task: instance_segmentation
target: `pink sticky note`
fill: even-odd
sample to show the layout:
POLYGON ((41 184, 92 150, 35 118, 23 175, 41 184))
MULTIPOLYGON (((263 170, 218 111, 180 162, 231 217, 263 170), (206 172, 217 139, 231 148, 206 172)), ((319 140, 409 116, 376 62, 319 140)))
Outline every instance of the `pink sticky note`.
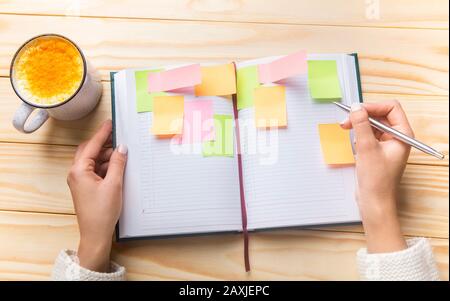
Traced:
POLYGON ((197 85, 201 83, 201 70, 199 64, 190 65, 165 71, 157 72, 150 72, 148 76, 148 88, 149 92, 158 92, 169 91, 182 88, 191 87, 197 85))
POLYGON ((184 105, 184 111, 183 132, 181 137, 178 136, 173 138, 177 144, 186 144, 203 142, 207 141, 211 141, 215 139, 215 135, 213 111, 213 102, 208 100, 203 100, 199 101, 186 101, 184 105))
POLYGON ((194 95, 195 93, 195 87, 193 86, 189 87, 180 88, 171 90, 170 89, 170 93, 174 93, 186 95, 194 95))
POLYGON ((272 83, 301 73, 305 73, 307 69, 306 51, 298 51, 298 52, 285 56, 270 63, 258 65, 259 82, 264 84, 267 83, 272 83))

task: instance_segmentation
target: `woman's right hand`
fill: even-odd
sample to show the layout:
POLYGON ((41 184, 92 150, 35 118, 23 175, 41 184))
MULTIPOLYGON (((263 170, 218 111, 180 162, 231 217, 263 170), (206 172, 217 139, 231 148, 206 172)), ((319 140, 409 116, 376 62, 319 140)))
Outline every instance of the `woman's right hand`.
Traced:
POLYGON ((354 128, 355 139, 357 184, 357 200, 367 240, 367 248, 369 253, 379 253, 399 251, 406 248, 406 244, 401 233, 397 212, 397 194, 398 186, 405 168, 410 151, 410 146, 394 138, 390 135, 379 131, 371 127, 368 119, 369 115, 409 136, 414 136, 402 106, 396 101, 391 102, 362 104, 356 103, 352 105, 349 119, 340 124, 345 129, 354 128))

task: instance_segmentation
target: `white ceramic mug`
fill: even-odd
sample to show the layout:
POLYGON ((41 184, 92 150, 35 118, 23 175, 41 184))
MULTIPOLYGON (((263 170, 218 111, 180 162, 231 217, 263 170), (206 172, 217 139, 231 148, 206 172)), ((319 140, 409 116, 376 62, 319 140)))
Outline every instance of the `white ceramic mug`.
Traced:
POLYGON ((22 101, 20 106, 14 115, 12 123, 17 130, 25 133, 29 133, 33 132, 42 126, 49 117, 61 120, 74 120, 79 119, 85 116, 93 110, 97 104, 101 96, 102 90, 101 80, 97 72, 87 61, 79 47, 73 42, 67 38, 56 34, 43 34, 35 37, 27 41, 21 46, 12 59, 10 70, 10 78, 12 86, 16 94, 22 101), (42 39, 44 38, 54 38, 61 39, 72 44, 78 50, 83 62, 83 77, 77 90, 68 98, 58 103, 50 105, 37 104, 32 102, 22 95, 15 82, 15 64, 22 51, 32 42, 37 39, 42 39), (38 110, 31 120, 27 121, 31 114, 34 110, 38 110))

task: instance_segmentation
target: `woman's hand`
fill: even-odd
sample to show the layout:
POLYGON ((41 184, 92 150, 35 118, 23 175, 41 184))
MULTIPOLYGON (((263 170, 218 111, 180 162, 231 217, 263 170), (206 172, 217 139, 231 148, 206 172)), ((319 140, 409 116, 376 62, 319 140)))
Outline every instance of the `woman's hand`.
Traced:
POLYGON ((359 104, 353 104, 349 119, 340 124, 347 130, 353 127, 355 136, 356 162, 356 168, 358 184, 357 189, 357 199, 367 239, 367 248, 370 253, 392 252, 406 248, 406 244, 401 233, 397 212, 397 189, 403 173, 410 151, 410 147, 389 135, 381 132, 371 127, 368 119, 369 115, 409 136, 413 136, 413 132, 408 122, 406 115, 398 102, 394 102, 359 104))
POLYGON ((78 257, 80 261, 80 265, 90 270, 101 272, 108 272, 109 266, 109 260, 113 233, 122 208, 122 189, 127 150, 125 146, 120 145, 113 151, 111 144, 111 137, 112 125, 111 121, 106 121, 92 138, 79 146, 76 152, 73 164, 68 174, 67 181, 71 191, 80 231, 80 241, 78 251, 78 257))

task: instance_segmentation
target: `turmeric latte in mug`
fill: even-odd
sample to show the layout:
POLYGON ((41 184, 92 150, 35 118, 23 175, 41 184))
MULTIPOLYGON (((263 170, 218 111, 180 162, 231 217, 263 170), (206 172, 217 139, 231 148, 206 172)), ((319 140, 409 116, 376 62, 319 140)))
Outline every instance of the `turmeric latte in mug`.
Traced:
POLYGON ((102 92, 102 85, 98 73, 89 63, 78 46, 69 39, 57 34, 44 34, 33 38, 24 43, 16 53, 11 62, 10 77, 13 90, 22 101, 15 114, 12 121, 14 127, 18 130, 25 133, 32 133, 43 125, 49 117, 60 120, 74 120, 79 119, 87 115, 96 107, 102 92), (31 113, 36 110, 36 115, 31 113))
POLYGON ((43 106, 54 105, 63 102, 68 99, 77 92, 83 80, 84 70, 84 62, 79 50, 68 40, 53 36, 49 36, 33 40, 25 47, 21 51, 16 58, 13 75, 17 92, 25 99, 29 102, 43 106))

